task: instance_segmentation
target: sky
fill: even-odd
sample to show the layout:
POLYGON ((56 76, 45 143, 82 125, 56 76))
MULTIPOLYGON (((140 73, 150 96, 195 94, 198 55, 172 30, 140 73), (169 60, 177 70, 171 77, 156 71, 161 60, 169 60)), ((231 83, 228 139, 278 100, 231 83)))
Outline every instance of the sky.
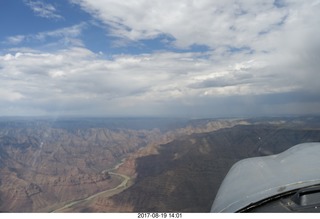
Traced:
POLYGON ((319 80, 320 58, 320 0, 176 0, 43 0, 0 0, 0 116, 48 116, 163 117, 190 117, 194 118, 213 117, 300 115, 320 113, 320 85, 319 80))

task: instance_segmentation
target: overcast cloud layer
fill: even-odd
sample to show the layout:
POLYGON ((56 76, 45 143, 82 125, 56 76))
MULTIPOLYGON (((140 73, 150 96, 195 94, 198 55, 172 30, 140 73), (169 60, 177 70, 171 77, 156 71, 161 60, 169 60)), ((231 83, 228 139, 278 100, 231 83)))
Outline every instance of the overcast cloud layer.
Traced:
MULTIPOLYGON (((126 1, 110 0, 70 0, 69 5, 90 15, 90 19, 62 27, 43 31, 6 36, 0 43, 0 81, 0 115, 34 115, 115 116, 179 116, 202 117, 301 114, 318 114, 320 110, 320 86, 318 81, 320 65, 320 1, 250 0, 239 1, 233 0, 216 1, 208 0, 157 0, 153 1, 145 0, 126 1), (103 32, 103 36, 110 47, 101 44, 101 51, 95 51, 84 38, 91 28, 97 28, 103 32), (114 53, 112 48, 128 48, 128 52, 114 53), (147 48, 149 44, 161 45, 154 49, 147 48), (135 47, 141 47, 138 53, 129 50, 135 47)), ((44 1, 24 1, 24 5, 32 10, 35 17, 53 22, 65 22, 67 16, 58 10, 64 5, 57 5, 44 1)), ((91 41, 97 40, 92 36, 91 41)))

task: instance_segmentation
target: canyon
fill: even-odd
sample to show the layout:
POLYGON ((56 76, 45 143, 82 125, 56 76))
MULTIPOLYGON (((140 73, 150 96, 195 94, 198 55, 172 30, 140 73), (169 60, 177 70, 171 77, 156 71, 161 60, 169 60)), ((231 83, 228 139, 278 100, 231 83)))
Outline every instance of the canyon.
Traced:
POLYGON ((303 142, 320 141, 320 117, 284 117, 286 118, 194 119, 196 120, 182 119, 127 118, 117 119, 93 118, 62 118, 55 120, 44 118, 0 118, 0 211, 5 212, 170 212, 208 212, 221 182, 229 169, 236 161, 249 157, 266 155, 278 153, 296 144, 303 142))

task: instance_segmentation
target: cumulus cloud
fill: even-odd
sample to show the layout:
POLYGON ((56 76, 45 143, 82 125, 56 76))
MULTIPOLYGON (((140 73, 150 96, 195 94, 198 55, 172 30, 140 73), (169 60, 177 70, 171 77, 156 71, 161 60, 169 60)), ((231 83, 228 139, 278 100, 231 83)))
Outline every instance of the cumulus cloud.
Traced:
POLYGON ((317 0, 303 2, 296 0, 283 1, 263 0, 253 1, 249 0, 239 1, 235 0, 217 1, 206 0, 192 1, 179 0, 175 1, 166 0, 147 1, 149 0, 125 1, 109 0, 105 1, 95 0, 97 1, 83 0, 77 1, 69 0, 75 4, 78 4, 95 18, 105 23, 109 35, 122 39, 122 43, 116 45, 125 45, 123 41, 136 41, 160 38, 167 35, 170 40, 166 43, 179 48, 189 48, 194 45, 206 45, 210 50, 221 51, 218 55, 222 55, 229 50, 234 52, 246 48, 249 53, 272 53, 281 56, 287 56, 295 52, 301 52, 300 44, 303 50, 306 44, 313 45, 309 39, 319 35, 318 22, 320 5, 317 0))
POLYGON ((55 7, 51 4, 46 3, 42 1, 34 0, 25 0, 23 1, 37 16, 49 19, 63 19, 63 17, 57 13, 57 11, 55 7))
POLYGON ((206 0, 194 1, 166 1, 160 0, 156 1, 138 0, 133 4, 129 1, 118 1, 114 0, 102 1, 96 1, 82 0, 73 2, 79 4, 85 10, 102 21, 110 27, 113 35, 131 40, 136 40, 155 38, 163 34, 167 35, 175 39, 174 45, 180 47, 188 47, 195 44, 200 45, 206 45, 213 49, 222 46, 232 46, 238 48, 246 46, 251 46, 252 41, 260 41, 263 34, 279 28, 287 19, 290 13, 287 7, 279 7, 280 3, 275 4, 274 1, 266 1, 262 0, 254 1, 240 1, 228 0, 223 2, 206 0))
POLYGON ((165 115, 202 117, 209 116, 299 113, 317 113, 320 106, 320 87, 317 80, 320 67, 319 19, 320 1, 281 1, 250 0, 240 1, 233 0, 219 1, 202 0, 196 1, 155 1, 139 0, 135 1, 95 0, 72 1, 105 25, 105 31, 115 39, 140 43, 141 40, 162 38, 167 35, 169 40, 161 42, 177 49, 154 51, 142 54, 112 54, 94 53, 83 44, 79 36, 88 23, 84 23, 67 28, 25 36, 21 35, 8 38, 7 42, 17 45, 21 42, 31 40, 45 41, 50 38, 61 40, 73 39, 76 43, 48 52, 25 48, 8 50, 0 55, 0 79, 2 86, 0 90, 0 100, 3 105, 0 113, 5 114, 9 112, 21 113, 21 109, 25 109, 27 113, 42 114, 57 113, 75 115, 111 115, 115 116, 128 115, 151 116, 165 115), (205 45, 204 51, 196 52, 191 49, 194 45, 205 45))
POLYGON ((290 104, 302 104, 297 100, 304 99, 303 104, 307 105, 316 103, 319 96, 308 87, 304 87, 298 79, 285 72, 273 73, 273 67, 259 61, 260 56, 253 60, 252 54, 246 54, 247 61, 237 62, 238 54, 228 61, 221 57, 219 61, 214 54, 208 54, 204 59, 202 53, 191 53, 158 52, 153 54, 131 55, 116 55, 109 59, 78 46, 53 53, 18 52, 4 55, 0 57, 2 89, 1 101, 11 103, 7 106, 34 108, 34 112, 41 112, 45 114, 57 113, 75 115, 160 115, 210 116, 215 115, 243 113, 273 112, 267 107, 271 105, 276 109, 279 105, 290 104), (304 95, 296 96, 301 90, 304 95))

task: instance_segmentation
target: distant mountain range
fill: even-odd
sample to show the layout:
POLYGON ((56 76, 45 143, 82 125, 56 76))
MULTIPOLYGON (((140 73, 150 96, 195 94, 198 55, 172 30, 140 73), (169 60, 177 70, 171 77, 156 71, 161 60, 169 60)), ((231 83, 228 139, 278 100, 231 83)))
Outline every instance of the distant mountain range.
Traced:
POLYGON ((261 156, 278 153, 298 143, 320 141, 320 117, 302 117, 227 119, 208 119, 194 120, 180 119, 124 118, 120 119, 80 118, 47 119, 43 118, 0 118, 0 211, 7 212, 141 212, 147 211, 168 212, 176 211, 183 212, 209 212, 213 201, 221 182, 231 166, 237 161, 248 157, 261 156))

